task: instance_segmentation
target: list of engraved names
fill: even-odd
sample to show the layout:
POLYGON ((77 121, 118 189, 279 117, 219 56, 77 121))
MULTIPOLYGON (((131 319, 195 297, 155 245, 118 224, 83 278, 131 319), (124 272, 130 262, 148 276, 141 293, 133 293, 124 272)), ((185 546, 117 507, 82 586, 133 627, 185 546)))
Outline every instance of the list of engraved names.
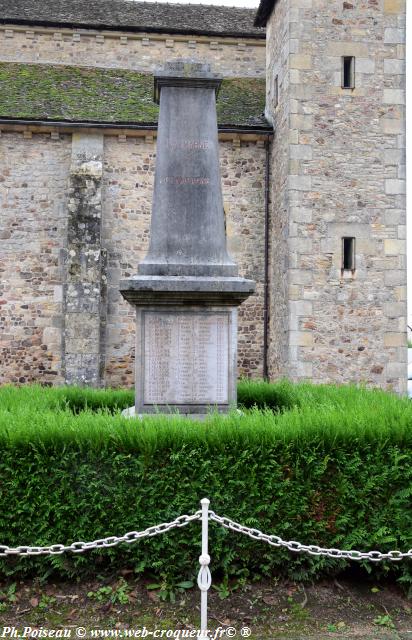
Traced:
POLYGON ((144 356, 145 360, 144 389, 144 404, 223 404, 228 402, 229 343, 228 337, 229 329, 229 317, 227 313, 177 312, 144 312, 144 356))

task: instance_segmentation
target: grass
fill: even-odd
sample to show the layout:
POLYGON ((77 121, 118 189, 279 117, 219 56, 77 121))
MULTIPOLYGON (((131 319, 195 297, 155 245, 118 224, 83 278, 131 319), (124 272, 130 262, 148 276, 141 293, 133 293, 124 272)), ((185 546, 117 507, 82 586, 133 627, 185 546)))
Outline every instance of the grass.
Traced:
POLYGON ((177 416, 153 415, 140 421, 124 419, 120 411, 134 403, 134 395, 132 390, 96 389, 73 387, 50 388, 33 385, 21 387, 6 386, 0 387, 0 443, 10 446, 33 442, 63 442, 73 441, 98 448, 108 437, 124 448, 152 451, 156 448, 177 442, 197 444, 204 442, 211 447, 230 441, 235 429, 237 438, 242 438, 246 446, 254 441, 270 443, 276 440, 310 440, 311 434, 333 444, 351 437, 359 441, 412 443, 412 405, 409 400, 381 391, 352 386, 314 385, 307 383, 295 384, 284 380, 273 384, 257 381, 240 381, 238 389, 239 404, 243 407, 243 416, 234 411, 225 416, 213 412, 202 424, 177 416))

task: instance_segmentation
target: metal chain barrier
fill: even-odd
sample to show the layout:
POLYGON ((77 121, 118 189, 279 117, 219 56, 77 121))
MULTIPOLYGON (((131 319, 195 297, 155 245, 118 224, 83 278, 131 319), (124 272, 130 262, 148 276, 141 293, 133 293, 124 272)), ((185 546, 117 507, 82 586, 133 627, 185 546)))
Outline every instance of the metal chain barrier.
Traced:
POLYGON ((88 542, 77 541, 69 545, 57 544, 42 547, 38 546, 27 546, 9 547, 4 545, 0 545, 0 556, 10 556, 14 555, 25 556, 50 555, 59 555, 65 552, 79 553, 98 548, 106 548, 116 546, 122 543, 131 544, 144 537, 152 537, 166 532, 172 529, 187 526, 190 522, 201 519, 202 515, 201 509, 191 515, 183 515, 170 522, 152 526, 139 532, 135 531, 129 532, 120 537, 112 536, 88 542))
POLYGON ((293 540, 286 541, 276 535, 268 535, 257 529, 244 526, 226 517, 219 516, 213 511, 209 509, 209 500, 204 498, 201 502, 202 509, 191 515, 183 515, 170 522, 152 526, 139 532, 133 531, 119 537, 111 536, 90 542, 75 542, 69 545, 57 544, 46 546, 25 546, 11 547, 0 544, 0 556, 14 556, 60 555, 65 552, 79 553, 98 548, 112 547, 122 543, 131 544, 142 538, 154 536, 164 533, 172 529, 187 526, 191 521, 202 520, 202 552, 199 558, 200 569, 198 575, 198 584, 201 594, 201 634, 199 638, 205 639, 209 637, 207 623, 207 599, 212 580, 209 567, 210 561, 208 550, 208 526, 209 520, 215 522, 227 529, 246 535, 252 539, 262 541, 274 547, 283 547, 294 553, 307 553, 314 556, 323 556, 335 559, 344 559, 358 561, 366 560, 373 562, 380 562, 385 560, 396 562, 406 559, 412 559, 412 549, 406 552, 402 552, 395 550, 384 553, 377 551, 363 552, 356 550, 343 550, 332 548, 324 548, 317 545, 305 545, 293 540))
POLYGON ((284 547, 295 553, 306 553, 316 556, 324 556, 336 559, 345 559, 358 561, 367 560, 373 562, 380 562, 386 560, 396 562, 408 558, 412 559, 412 549, 403 553, 399 551, 395 550, 384 553, 377 551, 363 552, 355 550, 341 550, 333 548, 325 548, 315 545, 305 545, 295 541, 286 541, 278 536, 265 534, 257 529, 244 526, 226 517, 221 517, 209 510, 209 519, 228 529, 244 534, 253 539, 265 542, 275 547, 284 547))
MULTIPOLYGON (((253 539, 265 542, 274 547, 283 547, 295 553, 307 553, 314 556, 323 556, 335 559, 345 559, 357 561, 367 560, 373 562, 380 562, 386 560, 394 562, 400 561, 406 558, 412 559, 412 548, 406 552, 395 550, 384 553, 376 550, 368 552, 363 552, 356 550, 342 550, 334 548, 324 548, 317 545, 306 545, 296 541, 286 541, 276 535, 265 534, 260 530, 242 525, 226 517, 219 516, 213 510, 208 510, 208 520, 213 521, 230 530, 244 534, 253 539)), ((142 538, 156 536, 175 528, 186 527, 190 522, 202 519, 202 509, 191 515, 183 515, 170 522, 152 526, 144 530, 129 532, 120 537, 112 536, 88 542, 77 541, 69 545, 57 544, 46 546, 25 546, 11 547, 4 545, 0 545, 0 557, 17 555, 22 556, 53 555, 59 555, 66 552, 81 553, 98 548, 106 548, 116 546, 122 543, 131 544, 142 538)), ((203 561, 203 566, 209 563, 203 561)))

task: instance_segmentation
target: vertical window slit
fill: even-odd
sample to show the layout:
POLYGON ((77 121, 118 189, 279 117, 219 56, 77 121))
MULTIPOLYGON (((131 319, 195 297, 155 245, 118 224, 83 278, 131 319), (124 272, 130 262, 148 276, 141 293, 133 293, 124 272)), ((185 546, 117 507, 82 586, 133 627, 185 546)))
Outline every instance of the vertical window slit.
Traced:
POLYGON ((273 93, 273 101, 274 107, 275 109, 278 105, 279 101, 279 93, 278 80, 278 76, 277 74, 274 78, 273 93))
POLYGON ((343 56, 342 61, 342 88, 347 88, 351 89, 355 87, 355 58, 352 56, 343 56))
POLYGON ((351 237, 343 237, 342 240, 342 271, 355 271, 355 238, 351 237))

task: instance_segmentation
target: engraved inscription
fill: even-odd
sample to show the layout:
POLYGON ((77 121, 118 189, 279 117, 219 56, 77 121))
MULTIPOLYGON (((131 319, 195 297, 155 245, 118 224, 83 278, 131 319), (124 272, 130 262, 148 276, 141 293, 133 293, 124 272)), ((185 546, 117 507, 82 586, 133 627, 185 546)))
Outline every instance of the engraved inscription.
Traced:
POLYGON ((229 349, 229 317, 226 313, 145 312, 143 316, 144 330, 144 404, 219 404, 228 402, 229 349))
POLYGON ((160 184, 185 185, 206 185, 210 183, 210 179, 205 177, 196 177, 174 176, 167 176, 160 179, 160 184))
POLYGON ((190 151, 197 150, 205 150, 209 149, 209 140, 193 140, 171 141, 169 140, 167 143, 167 147, 171 150, 186 150, 190 151))

